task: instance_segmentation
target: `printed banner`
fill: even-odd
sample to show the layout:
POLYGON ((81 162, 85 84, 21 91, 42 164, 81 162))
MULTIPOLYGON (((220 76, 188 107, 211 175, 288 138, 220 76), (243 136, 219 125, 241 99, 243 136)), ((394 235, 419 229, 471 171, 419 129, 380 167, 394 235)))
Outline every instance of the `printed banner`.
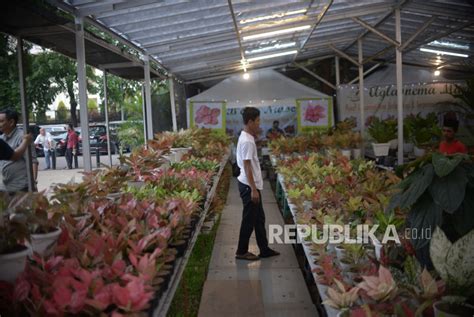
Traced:
POLYGON ((333 126, 333 109, 332 98, 322 98, 300 99, 296 99, 297 109, 297 120, 298 132, 302 132, 317 129, 326 129, 333 126))
MULTIPOLYGON (((404 115, 421 113, 423 115, 432 112, 437 113, 460 109, 450 104, 455 100, 450 93, 455 93, 458 88, 455 85, 460 83, 441 83, 421 84, 407 84, 403 86, 403 109, 404 115)), ((384 86, 378 86, 366 87, 364 91, 365 111, 365 123, 368 117, 375 116, 382 118, 386 118, 390 116, 397 117, 397 92, 396 85, 386 85, 384 86)), ((339 120, 343 120, 350 117, 356 118, 358 127, 360 123, 359 90, 359 85, 342 85, 337 89, 338 111, 339 120)))
MULTIPOLYGON (((269 129, 271 129, 274 121, 279 121, 279 128, 283 130, 286 136, 294 136, 296 133, 296 107, 293 101, 289 101, 282 101, 270 104, 261 104, 255 107, 260 110, 260 121, 261 133, 258 139, 266 139, 266 135, 269 129)), ((243 122, 242 115, 243 107, 233 107, 229 106, 227 109, 226 118, 226 133, 237 138, 243 128, 243 122)))
POLYGON ((190 126, 192 127, 196 126, 202 128, 219 129, 225 131, 226 125, 226 103, 222 101, 216 101, 210 102, 202 101, 204 102, 197 101, 199 102, 190 102, 190 126))

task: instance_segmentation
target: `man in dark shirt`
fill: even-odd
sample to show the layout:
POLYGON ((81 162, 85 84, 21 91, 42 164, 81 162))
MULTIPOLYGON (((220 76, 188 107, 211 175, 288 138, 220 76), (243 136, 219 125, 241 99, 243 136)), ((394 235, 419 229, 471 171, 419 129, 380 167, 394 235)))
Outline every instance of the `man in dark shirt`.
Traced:
POLYGON ((17 149, 12 149, 7 142, 6 142, 2 139, 0 139, 0 160, 8 160, 15 161, 21 158, 32 140, 32 136, 31 134, 27 134, 23 136, 23 140, 19 147, 15 148, 17 149))

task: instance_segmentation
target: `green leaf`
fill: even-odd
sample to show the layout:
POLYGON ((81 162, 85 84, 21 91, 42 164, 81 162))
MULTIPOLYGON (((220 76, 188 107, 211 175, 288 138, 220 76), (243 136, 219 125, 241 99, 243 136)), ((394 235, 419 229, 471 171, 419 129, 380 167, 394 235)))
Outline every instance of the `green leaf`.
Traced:
POLYGON ((400 207, 403 209, 409 207, 414 204, 430 185, 433 179, 434 173, 434 169, 432 164, 428 164, 421 169, 419 175, 417 172, 409 176, 413 178, 413 180, 408 188, 404 192, 402 195, 400 207))
POLYGON ((440 153, 433 153, 432 158, 432 163, 434 167, 435 172, 439 177, 443 177, 446 176, 452 172, 459 164, 462 161, 466 158, 466 155, 458 154, 460 155, 455 155, 450 157, 442 154, 440 153))
POLYGON ((447 285, 459 295, 467 297, 474 293, 474 247, 473 249, 474 241, 474 229, 453 244, 450 249, 445 250, 446 254, 446 265, 448 276, 447 285))
POLYGON ((429 189, 432 197, 435 202, 439 205, 447 212, 452 214, 454 212, 459 208, 463 201, 465 196, 466 189, 466 185, 468 180, 464 171, 460 168, 456 168, 453 172, 448 175, 444 177, 435 177, 429 189))
POLYGON ((448 279, 448 274, 446 262, 447 262, 447 252, 451 247, 452 245, 442 230, 438 226, 434 232, 430 244, 430 256, 434 266, 436 270, 439 274, 441 278, 445 281, 448 279))
POLYGON ((407 218, 408 226, 412 229, 414 234, 416 234, 416 239, 412 239, 411 241, 416 250, 425 246, 430 241, 426 238, 430 237, 427 233, 430 231, 433 232, 436 227, 442 225, 442 208, 434 202, 429 194, 425 193, 412 207, 407 218))

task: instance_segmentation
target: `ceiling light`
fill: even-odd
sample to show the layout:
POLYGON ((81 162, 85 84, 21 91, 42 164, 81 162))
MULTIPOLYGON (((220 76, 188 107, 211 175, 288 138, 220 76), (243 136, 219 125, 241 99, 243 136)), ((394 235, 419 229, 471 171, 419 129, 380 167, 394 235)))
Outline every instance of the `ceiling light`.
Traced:
POLYGON ((439 76, 440 75, 440 71, 439 70, 435 70, 434 72, 434 76, 439 76))
POLYGON ((245 72, 243 75, 243 79, 248 80, 250 77, 249 73, 245 72))
POLYGON ((271 46, 267 46, 256 48, 257 49, 247 50, 246 49, 245 54, 250 54, 248 55, 254 54, 263 53, 268 51, 275 50, 283 49, 296 46, 296 42, 290 42, 286 43, 279 43, 271 46))
POLYGON ((308 29, 312 26, 310 25, 305 25, 301 26, 289 28, 273 31, 267 32, 251 35, 245 36, 243 36, 243 41, 249 40, 262 38, 269 37, 282 34, 285 34, 308 29))
POLYGON ((469 45, 459 44, 451 42, 439 41, 436 40, 431 42, 427 44, 431 46, 439 46, 448 48, 459 49, 469 50, 469 45))
POLYGON ((290 50, 292 51, 288 51, 271 54, 255 57, 247 59, 249 63, 250 62, 266 59, 278 57, 288 55, 296 54, 297 52, 297 50, 290 50))
POLYGON ((307 12, 307 9, 300 9, 302 10, 298 10, 279 13, 271 15, 256 17, 254 18, 244 19, 240 21, 240 24, 244 24, 249 23, 261 21, 278 18, 284 17, 285 16, 294 15, 307 12))
POLYGON ((439 54, 442 55, 448 55, 460 57, 464 57, 465 58, 469 57, 469 55, 465 54, 456 53, 452 52, 437 50, 432 49, 420 48, 420 51, 426 52, 439 54))

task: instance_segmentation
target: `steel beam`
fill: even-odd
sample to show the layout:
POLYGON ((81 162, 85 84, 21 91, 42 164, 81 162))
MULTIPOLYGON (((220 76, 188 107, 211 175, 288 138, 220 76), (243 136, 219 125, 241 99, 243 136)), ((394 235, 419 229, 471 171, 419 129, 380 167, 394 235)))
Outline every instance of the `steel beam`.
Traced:
POLYGON ((78 78, 79 94, 80 115, 81 127, 82 150, 84 169, 85 172, 90 172, 92 169, 89 134, 89 124, 87 102, 88 104, 87 89, 86 64, 85 57, 84 28, 84 21, 82 17, 75 17, 75 25, 76 33, 75 31, 76 43, 76 54, 78 78))
POLYGON ((392 39, 388 36, 378 30, 369 24, 362 20, 358 18, 352 18, 353 21, 357 23, 374 33, 388 42, 398 47, 400 46, 400 42, 397 41, 392 39))
POLYGON ((172 121, 173 131, 176 132, 177 132, 177 127, 176 110, 175 103, 174 84, 174 80, 171 76, 169 79, 170 102, 171 106, 172 121))
POLYGON ((403 53, 403 51, 412 41, 429 27, 434 21, 437 17, 435 16, 433 16, 425 22, 411 37, 400 46, 400 49, 403 53))
MULTIPOLYGON (((396 54, 396 72, 397 94, 397 111, 398 133, 398 151, 397 155, 398 161, 398 165, 402 165, 404 163, 403 158, 403 101, 403 88, 402 65, 402 50, 399 48, 395 48, 396 54)), ((401 35, 401 24, 400 9, 397 8, 395 11, 396 29, 396 39, 400 44, 402 40, 401 35)))
POLYGON ((335 47, 331 44, 329 44, 328 47, 335 51, 338 54, 342 57, 346 58, 348 60, 357 66, 360 66, 360 63, 361 61, 358 62, 356 61, 351 57, 345 53, 335 47))
POLYGON ((149 58, 146 54, 144 57, 144 79, 145 77, 144 84, 145 88, 146 110, 146 117, 145 119, 147 123, 147 139, 152 141, 154 137, 153 132, 153 117, 151 98, 151 90, 150 69, 150 65, 149 58))
MULTIPOLYGON (((358 54, 359 68, 358 66, 359 74, 359 91, 360 113, 360 129, 362 140, 366 140, 365 131, 365 104, 364 83, 363 58, 363 54, 362 39, 358 39, 358 54)), ((365 155, 365 149, 364 142, 362 142, 361 149, 362 155, 365 155)))
POLYGON ((336 87, 340 85, 340 71, 339 60, 339 56, 335 56, 335 71, 336 83, 336 87))
POLYGON ((333 2, 333 0, 329 0, 327 4, 323 7, 315 22, 311 28, 311 29, 308 35, 303 42, 301 46, 293 58, 293 62, 295 61, 297 56, 299 53, 299 52, 303 50, 307 42, 308 42, 317 26, 318 26, 328 11, 333 2))
POLYGON ((312 76, 318 80, 322 82, 333 89, 336 90, 336 86, 320 76, 303 66, 295 62, 293 64, 297 67, 301 69, 312 76))
MULTIPOLYGON (((384 63, 379 63, 375 65, 363 73, 363 76, 365 76, 370 73, 377 68, 383 64, 384 63)), ((348 83, 349 85, 353 84, 359 80, 359 76, 357 76, 357 77, 353 79, 353 80, 348 83)))
MULTIPOLYGON (((26 84, 24 74, 24 60, 23 56, 24 52, 23 45, 23 41, 21 37, 17 37, 17 52, 18 66, 19 82, 20 94, 21 108, 23 128, 23 133, 26 134, 28 133, 29 122, 27 105, 26 84)), ((36 189, 32 163, 32 150, 34 147, 28 145, 26 155, 26 162, 28 185, 28 191, 32 192, 36 189)))
POLYGON ((228 5, 231 15, 235 32, 239 47, 241 57, 241 61, 243 65, 244 71, 246 71, 246 61, 243 47, 241 41, 239 29, 237 23, 234 12, 232 2, 232 0, 228 0, 228 5))
POLYGON ((143 67, 143 64, 136 62, 124 62, 122 63, 118 63, 100 64, 99 67, 101 69, 107 69, 105 70, 112 69, 124 68, 135 67, 143 67))
POLYGON ((111 167, 112 165, 111 146, 110 145, 111 142, 109 125, 108 106, 108 97, 107 76, 107 72, 104 68, 103 71, 103 77, 104 97, 104 102, 105 122, 106 127, 107 145, 108 155, 109 159, 110 165, 111 167))

